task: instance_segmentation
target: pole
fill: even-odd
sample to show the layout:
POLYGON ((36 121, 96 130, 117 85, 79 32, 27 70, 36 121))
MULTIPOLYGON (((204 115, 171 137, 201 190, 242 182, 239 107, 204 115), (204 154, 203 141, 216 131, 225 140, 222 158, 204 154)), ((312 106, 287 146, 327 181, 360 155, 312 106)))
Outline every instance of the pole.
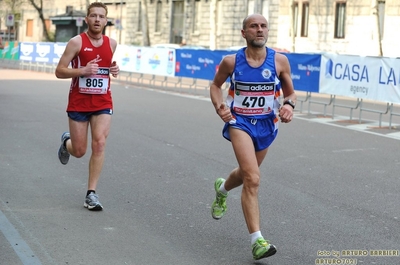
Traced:
POLYGON ((290 0, 290 13, 289 11, 290 17, 290 21, 291 29, 290 27, 291 35, 291 52, 295 52, 295 33, 296 35, 295 28, 295 19, 296 19, 294 10, 295 4, 294 0, 290 0))
POLYGON ((120 23, 119 28, 119 44, 121 44, 122 27, 122 8, 123 0, 121 0, 120 3, 120 21, 119 25, 120 23))

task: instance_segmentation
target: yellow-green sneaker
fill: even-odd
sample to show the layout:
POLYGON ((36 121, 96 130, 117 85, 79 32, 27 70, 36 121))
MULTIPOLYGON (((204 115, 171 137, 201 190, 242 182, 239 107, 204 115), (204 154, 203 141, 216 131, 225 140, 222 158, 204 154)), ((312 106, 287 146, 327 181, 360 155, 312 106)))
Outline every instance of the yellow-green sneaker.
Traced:
POLYGON ((269 257, 275 254, 277 251, 275 246, 271 244, 266 240, 262 237, 259 237, 256 241, 252 246, 252 249, 253 259, 258 260, 264 258, 269 257))
POLYGON ((212 217, 217 220, 221 219, 227 210, 226 200, 228 195, 229 194, 224 194, 218 190, 220 187, 225 180, 226 179, 220 178, 219 178, 215 181, 214 186, 216 193, 216 198, 212 204, 211 211, 212 217))

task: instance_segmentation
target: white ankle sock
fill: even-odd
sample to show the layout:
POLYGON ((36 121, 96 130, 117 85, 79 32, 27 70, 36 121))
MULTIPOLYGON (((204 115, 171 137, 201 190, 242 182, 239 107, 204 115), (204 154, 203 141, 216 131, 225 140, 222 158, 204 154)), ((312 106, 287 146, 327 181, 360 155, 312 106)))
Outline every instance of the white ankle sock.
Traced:
POLYGON ((219 191, 224 194, 227 194, 229 192, 225 189, 224 185, 226 180, 220 185, 219 191))
POLYGON ((260 231, 257 231, 255 232, 251 234, 250 233, 251 241, 251 245, 253 245, 259 237, 263 237, 260 231))

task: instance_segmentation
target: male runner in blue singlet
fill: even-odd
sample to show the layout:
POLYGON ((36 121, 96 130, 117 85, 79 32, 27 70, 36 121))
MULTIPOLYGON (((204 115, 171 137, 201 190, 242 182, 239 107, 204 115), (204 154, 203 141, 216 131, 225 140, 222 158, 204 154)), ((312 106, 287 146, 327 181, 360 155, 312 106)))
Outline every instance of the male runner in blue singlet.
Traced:
POLYGON ((243 212, 250 236, 253 258, 257 260, 271 256, 276 253, 276 247, 263 238, 260 229, 260 216, 258 198, 258 190, 260 182, 260 166, 266 156, 269 147, 277 136, 279 117, 282 123, 291 122, 297 98, 292 83, 290 67, 287 57, 265 46, 268 38, 268 22, 261 14, 253 14, 243 20, 242 37, 246 40, 247 46, 241 49, 235 54, 229 55, 223 58, 218 70, 210 87, 211 100, 217 113, 225 123, 223 130, 223 136, 232 143, 233 149, 239 166, 230 173, 227 179, 219 178, 214 183, 216 197, 212 205, 211 213, 213 218, 219 220, 227 211, 226 201, 229 191, 242 185, 241 201, 243 212), (231 80, 231 84, 228 95, 225 101, 221 88, 229 76, 231 80), (284 97, 282 106, 279 101, 281 89, 284 97))

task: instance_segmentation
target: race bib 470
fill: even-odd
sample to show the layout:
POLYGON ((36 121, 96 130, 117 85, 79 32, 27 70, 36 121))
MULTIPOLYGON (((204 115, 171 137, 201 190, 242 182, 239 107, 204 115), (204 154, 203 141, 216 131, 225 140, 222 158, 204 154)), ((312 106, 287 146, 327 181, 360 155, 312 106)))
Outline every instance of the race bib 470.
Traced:
POLYGON ((237 113, 245 115, 259 115, 266 114, 271 112, 274 106, 274 99, 275 83, 251 83, 237 82, 235 88, 233 109, 237 113))

